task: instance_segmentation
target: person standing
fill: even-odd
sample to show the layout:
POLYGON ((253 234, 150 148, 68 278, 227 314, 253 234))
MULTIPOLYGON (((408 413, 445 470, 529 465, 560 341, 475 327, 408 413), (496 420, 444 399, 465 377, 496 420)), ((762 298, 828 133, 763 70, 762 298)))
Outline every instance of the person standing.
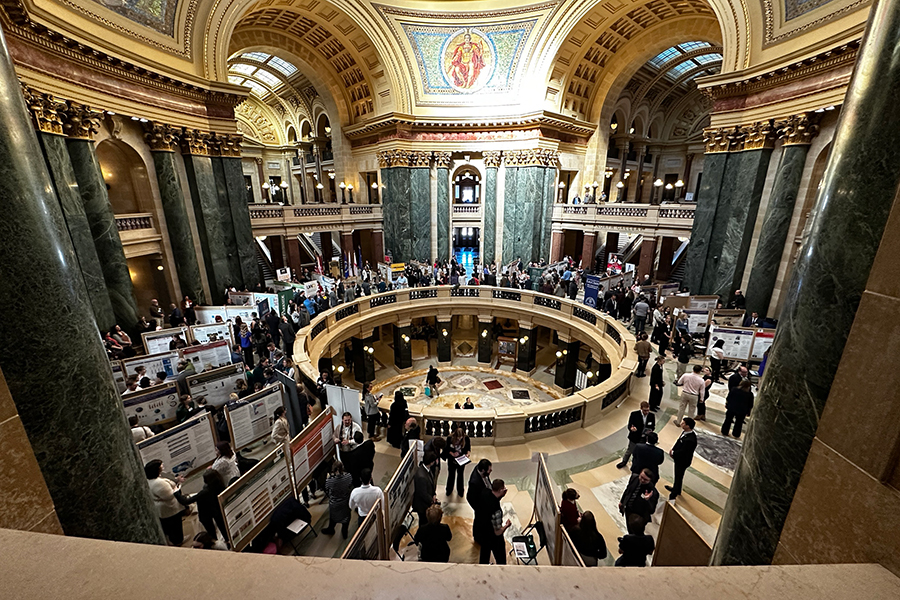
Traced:
POLYGON ((665 487, 670 493, 669 500, 675 500, 682 492, 683 481, 685 472, 692 462, 694 452, 697 446, 697 437, 694 431, 695 422, 692 418, 686 417, 681 424, 683 432, 669 453, 674 462, 674 481, 672 486, 666 485, 665 487))
POLYGON ((733 421, 734 423, 733 434, 735 438, 740 438, 745 419, 751 412, 753 405, 754 397, 751 391, 751 385, 750 381, 745 379, 741 381, 738 387, 732 389, 729 393, 726 399, 726 414, 721 431, 724 436, 728 437, 733 421))
POLYGON ((636 514, 640 516, 645 525, 650 522, 658 504, 659 494, 654 485, 653 472, 649 469, 643 469, 636 477, 632 477, 623 493, 619 503, 619 512, 625 516, 626 521, 636 514))
POLYGON ((433 562, 448 563, 450 556, 450 548, 448 543, 452 538, 452 532, 448 525, 441 523, 443 513, 440 505, 435 505, 428 508, 426 512, 427 523, 418 528, 413 540, 421 547, 419 560, 423 562, 433 562))
POLYGON ((280 334, 285 355, 289 358, 293 358, 293 348, 296 337, 293 325, 287 315, 281 316, 281 321, 278 326, 278 330, 280 334))
POLYGON ((678 336, 680 341, 676 352, 677 356, 676 377, 681 377, 687 370, 690 359, 693 354, 693 348, 690 336, 686 334, 682 334, 676 330, 673 334, 673 337, 678 336))
POLYGON ((491 483, 491 488, 482 492, 482 496, 475 513, 475 518, 473 527, 475 540, 480 546, 479 564, 490 564, 490 557, 492 553, 496 564, 506 564, 506 546, 504 536, 505 531, 512 525, 509 519, 503 524, 502 518, 503 514, 500 500, 508 493, 503 479, 496 479, 491 483))
POLYGON ((635 347, 635 351, 638 357, 638 365, 636 375, 636 377, 643 377, 646 375, 645 371, 651 355, 652 347, 648 340, 648 335, 645 333, 638 334, 639 341, 636 342, 635 347))
POLYGON ((446 487, 446 493, 448 497, 452 494, 455 480, 457 491, 459 496, 464 496, 464 478, 465 464, 459 464, 460 457, 469 457, 471 449, 471 442, 469 437, 465 433, 462 427, 457 427, 453 433, 446 440, 446 452, 448 467, 448 475, 446 487))
POLYGON ((404 437, 404 427, 406 422, 410 417, 407 401, 401 391, 397 390, 394 394, 394 399, 390 407, 387 436, 387 440, 390 445, 396 448, 400 448, 404 437))
POLYGON ((582 515, 578 525, 568 531, 573 543, 580 554, 586 566, 597 566, 598 562, 605 559, 607 555, 607 549, 604 539, 597 529, 595 517, 591 511, 585 511, 582 515))
POLYGON ((560 524, 568 530, 576 526, 581 518, 581 514, 577 506, 577 501, 580 497, 578 491, 573 488, 568 488, 563 492, 560 507, 560 524))
POLYGON ((645 525, 642 518, 634 513, 627 521, 628 534, 618 539, 620 556, 615 562, 615 567, 646 567, 647 557, 655 550, 655 543, 652 536, 645 534, 645 525))
POLYGON ((709 354, 710 356, 710 364, 712 368, 712 375, 714 383, 718 383, 721 376, 722 366, 724 359, 724 340, 720 339, 715 342, 709 354))
POLYGON ((666 359, 662 356, 659 356, 651 370, 649 402, 651 411, 655 412, 659 410, 662 398, 663 388, 665 384, 663 372, 663 365, 666 359))
POLYGON ((641 295, 633 306, 634 326, 635 333, 643 333, 646 325, 646 322, 650 309, 649 305, 646 301, 645 297, 641 295))
POLYGON ((128 417, 128 421, 130 426, 134 442, 136 444, 153 436, 153 432, 148 428, 144 426, 140 426, 138 417, 134 415, 128 417))
POLYGON ((437 503, 435 479, 432 470, 439 458, 432 452, 427 452, 418 466, 413 478, 414 488, 412 503, 413 510, 417 513, 419 527, 425 526, 427 520, 426 511, 430 507, 437 503))
POLYGON ((175 546, 180 546, 184 540, 182 517, 185 511, 179 500, 180 492, 180 487, 184 480, 180 475, 177 479, 177 483, 162 477, 163 465, 162 461, 156 458, 147 463, 144 468, 153 501, 164 532, 170 543, 175 546))
POLYGON ((357 445, 355 433, 362 433, 360 426, 352 420, 352 415, 348 412, 343 412, 340 426, 334 435, 334 442, 341 452, 351 452, 356 449, 357 445))
POLYGON ((439 375, 439 371, 434 366, 430 365, 426 377, 426 383, 430 388, 432 397, 437 397, 439 394, 438 387, 441 382, 439 375))
POLYGON ((682 388, 679 409, 675 418, 675 423, 678 427, 682 425, 682 419, 687 408, 692 421, 697 411, 697 405, 701 396, 705 391, 705 382, 701 375, 702 369, 701 365, 694 365, 692 372, 683 375, 676 384, 682 388))
POLYGON ((492 464, 490 460, 486 459, 481 459, 477 464, 475 469, 470 476, 466 498, 467 502, 474 511, 479 503, 483 492, 490 489, 491 485, 491 481, 490 477, 492 470, 492 464))
POLYGON ((376 397, 371 391, 371 384, 367 381, 363 386, 362 394, 363 396, 364 409, 366 414, 368 439, 378 441, 382 438, 378 435, 381 416, 379 409, 379 402, 382 395, 376 397))
POLYGON ((637 444, 645 441, 647 434, 655 429, 655 415, 651 413, 649 402, 643 401, 640 405, 640 409, 632 412, 630 414, 627 426, 628 434, 628 446, 621 460, 616 466, 618 468, 625 468, 637 444))
POLYGON ((746 380, 749 381, 749 372, 747 368, 741 365, 732 375, 728 380, 728 387, 729 391, 738 387, 742 381, 746 380))
POLYGON ((218 500, 218 496, 226 487, 218 472, 208 468, 203 475, 204 485, 200 492, 184 498, 182 502, 187 505, 196 502, 198 511, 198 519, 213 540, 217 539, 216 526, 223 539, 227 541, 227 531, 223 515, 218 500))
POLYGON ((327 528, 322 529, 322 533, 329 535, 335 534, 335 525, 341 524, 341 534, 345 540, 348 536, 348 530, 351 514, 349 502, 352 485, 352 478, 350 474, 345 472, 344 467, 341 461, 333 461, 331 473, 325 484, 325 492, 329 499, 329 524, 327 528))
POLYGON ((356 510, 358 515, 360 524, 373 508, 376 502, 380 501, 384 502, 384 494, 382 489, 372 483, 372 472, 370 468, 366 468, 361 471, 360 476, 361 486, 352 490, 349 499, 349 506, 351 510, 356 510))
POLYGON ((218 472, 226 486, 229 485, 239 478, 241 474, 236 462, 233 450, 228 442, 221 441, 216 444, 216 458, 210 468, 218 472))
POLYGON ((282 406, 275 408, 274 417, 275 418, 271 433, 271 441, 277 446, 282 445, 290 439, 290 430, 286 414, 286 409, 282 406))

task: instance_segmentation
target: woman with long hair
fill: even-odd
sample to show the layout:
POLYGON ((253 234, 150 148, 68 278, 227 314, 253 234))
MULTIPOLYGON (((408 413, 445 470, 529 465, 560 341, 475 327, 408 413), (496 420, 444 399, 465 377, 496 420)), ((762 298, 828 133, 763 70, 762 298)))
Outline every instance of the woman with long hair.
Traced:
POLYGON ((237 466, 233 450, 228 442, 221 441, 216 444, 216 457, 217 457, 210 468, 218 472, 226 486, 231 484, 235 480, 240 477, 240 472, 237 466))
POLYGON ((351 514, 351 510, 349 504, 350 494, 352 490, 352 476, 345 472, 343 463, 335 460, 332 465, 330 474, 325 483, 325 492, 329 499, 329 526, 322 529, 322 533, 330 535, 335 534, 335 524, 341 524, 341 534, 345 540, 348 536, 348 531, 351 514))
POLYGON ((607 554, 607 550, 604 538, 597 529, 595 517, 591 511, 585 511, 582 515, 579 524, 575 527, 569 530, 570 535, 575 546, 587 566, 597 566, 600 560, 606 559, 607 554))
POLYGON ((448 477, 445 491, 448 496, 452 495, 454 484, 454 477, 456 481, 456 488, 459 496, 464 497, 464 477, 465 465, 459 463, 459 458, 464 457, 468 458, 471 450, 471 442, 469 438, 465 433, 463 427, 457 427, 447 439, 446 444, 446 455, 448 466, 448 477))
POLYGON ((226 487, 218 471, 207 469, 203 475, 204 485, 200 492, 184 498, 182 502, 187 505, 197 503, 199 521, 215 542, 217 538, 216 526, 223 538, 227 540, 227 530, 218 500, 218 496, 226 487))
POLYGON ((180 475, 174 482, 161 476, 164 466, 162 461, 158 459, 153 459, 144 466, 151 494, 164 534, 171 544, 180 547, 184 540, 184 535, 182 517, 186 509, 181 505, 180 492, 180 487, 184 480, 180 475))

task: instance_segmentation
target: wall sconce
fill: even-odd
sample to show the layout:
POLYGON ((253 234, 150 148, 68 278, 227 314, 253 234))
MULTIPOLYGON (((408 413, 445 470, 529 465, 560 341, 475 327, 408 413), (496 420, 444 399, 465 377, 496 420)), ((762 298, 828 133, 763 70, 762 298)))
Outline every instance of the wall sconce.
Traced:
POLYGON ((320 182, 321 183, 317 183, 316 188, 320 190, 324 189, 324 185, 320 182))
POLYGON ((369 347, 368 352, 369 354, 373 354, 374 353, 374 349, 373 347, 369 347))
POLYGON ((679 179, 674 185, 676 188, 680 188, 684 186, 684 184, 683 180, 679 179))
POLYGON ((343 366, 338 366, 337 370, 339 374, 342 374, 344 371, 345 370, 343 366))
POLYGON ((483 329, 481 335, 482 338, 486 338, 488 335, 488 331, 487 329, 483 329))
POLYGON ((331 180, 334 180, 335 178, 335 172, 333 171, 329 171, 328 176, 331 180))
POLYGON ((266 182, 262 184, 262 189, 263 189, 267 191, 270 189, 270 184, 267 182, 266 182))
POLYGON ((405 334, 401 336, 403 341, 406 343, 409 343, 410 339, 411 338, 407 335, 405 334))
POLYGON ((520 338, 519 342, 524 345, 528 340, 529 339, 528 336, 524 336, 520 338))
POLYGON ((328 125, 327 125, 324 127, 324 131, 326 134, 330 134, 332 130, 332 128, 328 125))
POLYGON ((567 349, 563 349, 565 350, 562 350, 563 355, 567 355, 568 352, 567 349))
POLYGON ((377 182, 372 182, 371 186, 369 186, 373 189, 377 189, 378 187, 378 186, 377 182))
POLYGON ((605 173, 605 178, 607 178, 608 179, 612 177, 613 173, 611 170, 607 170, 605 173))
POLYGON ((668 184, 666 184, 665 187, 666 190, 670 190, 674 189, 674 186, 670 183, 668 184))
POLYGON ((353 188, 352 184, 348 184, 347 187, 348 191, 352 192, 354 188, 353 188))
POLYGON ((588 371, 586 374, 588 380, 590 380, 592 379, 594 375, 592 371, 588 371))
POLYGON ((442 334, 445 338, 446 337, 448 336, 448 332, 447 329, 442 329, 442 334))
POLYGON ((158 271, 162 271, 164 270, 164 266, 162 265, 158 265, 157 268, 158 271))
POLYGON ((280 185, 280 187, 283 189, 281 190, 286 190, 289 186, 289 185, 286 181, 282 181, 280 185))

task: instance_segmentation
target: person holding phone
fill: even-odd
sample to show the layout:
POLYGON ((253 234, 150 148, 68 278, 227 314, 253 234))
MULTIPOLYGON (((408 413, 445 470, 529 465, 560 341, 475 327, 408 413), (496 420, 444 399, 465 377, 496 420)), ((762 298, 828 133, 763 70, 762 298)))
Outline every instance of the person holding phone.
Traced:
POLYGON ((383 393, 376 396, 371 392, 371 384, 368 382, 363 385, 363 391, 362 389, 364 408, 367 421, 367 428, 368 438, 373 441, 380 441, 381 437, 379 434, 381 416, 378 405, 380 400, 383 396, 383 393))

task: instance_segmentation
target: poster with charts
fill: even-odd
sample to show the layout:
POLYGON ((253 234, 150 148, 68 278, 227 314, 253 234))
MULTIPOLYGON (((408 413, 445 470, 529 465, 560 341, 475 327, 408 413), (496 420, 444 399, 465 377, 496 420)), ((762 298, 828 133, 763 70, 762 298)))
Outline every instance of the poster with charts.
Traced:
POLYGON ((289 445, 294 476, 294 481, 299 491, 305 488, 316 469, 322 464, 332 460, 335 452, 335 445, 333 439, 333 425, 328 411, 323 411, 296 436, 292 439, 289 445))
POLYGON ((543 454, 537 454, 537 472, 534 497, 534 508, 536 520, 542 522, 546 536, 547 544, 547 551, 551 564, 558 565, 559 536, 560 522, 559 508, 560 502, 556 495, 556 487, 549 474, 543 454))
POLYGON ((414 490, 413 481, 414 474, 418 464, 416 445, 411 445, 409 451, 403 458, 395 473, 384 491, 386 502, 386 529, 388 536, 388 540, 394 540, 411 505, 414 490))
POLYGON ((186 380, 191 394, 195 401, 204 396, 208 404, 218 407, 225 405, 228 401, 231 393, 237 392, 237 381, 246 379, 243 364, 234 364, 193 375, 186 380))
POLYGON ((756 333, 754 339, 753 347, 751 352, 750 359, 754 361, 762 361, 765 353, 773 343, 775 335, 775 329, 756 329, 756 333))
POLYGON ((241 403, 226 407, 226 414, 232 441, 232 446, 235 452, 253 443, 270 435, 274 419, 274 413, 277 408, 283 406, 283 389, 280 383, 246 397, 241 403))
POLYGON ((255 306, 256 302, 254 300, 254 294, 249 292, 228 292, 228 298, 234 306, 255 306))
POLYGON ((166 350, 165 352, 140 356, 135 358, 123 360, 122 363, 126 379, 128 375, 134 374, 139 366, 145 366, 148 378, 154 379, 157 373, 161 372, 165 372, 168 377, 175 377, 177 364, 179 359, 179 355, 177 351, 170 351, 166 350))
POLYGON ((201 344, 207 344, 224 340, 229 343, 229 348, 234 343, 233 336, 233 327, 230 321, 225 322, 197 325, 191 326, 191 333, 193 338, 201 344))
POLYGON ((289 469, 284 449, 279 447, 269 454, 219 495, 219 501, 233 550, 238 552, 244 549, 262 530, 269 522, 272 512, 280 503, 293 494, 289 469))
POLYGON ((137 416, 139 426, 145 426, 170 422, 175 420, 175 415, 179 400, 179 395, 175 382, 151 387, 143 391, 123 396, 123 406, 126 417, 137 416))
POLYGON ((189 326, 181 326, 181 327, 165 329, 153 332, 141 333, 145 350, 149 354, 162 353, 175 349, 170 347, 171 342, 179 335, 185 345, 191 342, 189 326))
POLYGON ((753 345, 754 333, 754 329, 734 328, 711 326, 709 334, 709 338, 707 354, 710 354, 713 347, 718 340, 723 340, 724 344, 723 348, 726 359, 738 360, 743 361, 749 360, 753 345))
POLYGON ((112 360, 110 364, 116 386, 119 393, 123 393, 127 388, 125 381, 125 373, 121 361, 117 360, 112 360))
POLYGON ((181 475, 186 477, 204 468, 215 460, 215 439, 211 418, 208 413, 203 412, 181 424, 149 438, 137 444, 142 463, 145 464, 157 458, 163 462, 163 476, 173 478, 181 475))
POLYGON ((195 313, 199 326, 205 325, 216 324, 217 322, 217 317, 222 321, 226 321, 229 319, 225 306, 199 306, 195 308, 195 313))
POLYGON ((711 311, 716 309, 719 301, 719 296, 691 296, 689 299, 687 308, 690 309, 711 311))
POLYGON ((688 309, 681 311, 688 317, 688 331, 692 334, 705 334, 709 323, 709 311, 703 310, 688 309))
POLYGON ((586 566, 567 531, 560 526, 560 566, 582 567, 586 566))
POLYGON ((205 344, 188 346, 181 351, 184 359, 191 362, 198 373, 229 365, 231 364, 231 351, 229 343, 224 340, 205 344))

